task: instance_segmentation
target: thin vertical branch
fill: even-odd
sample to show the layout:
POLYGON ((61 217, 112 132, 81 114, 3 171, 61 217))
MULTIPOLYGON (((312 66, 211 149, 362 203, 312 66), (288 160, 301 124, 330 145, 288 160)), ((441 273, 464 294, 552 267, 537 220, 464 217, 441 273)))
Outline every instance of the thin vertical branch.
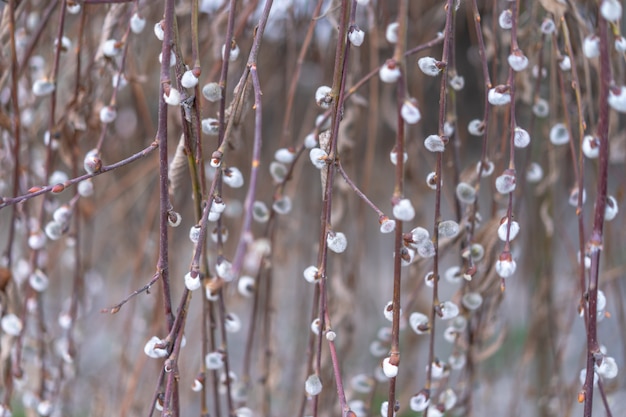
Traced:
POLYGON ((586 376, 583 388, 584 392, 584 417, 591 417, 592 413, 595 366, 602 356, 597 339, 597 300, 600 269, 600 257, 603 247, 603 233, 607 194, 609 154, 608 132, 609 128, 609 107, 608 102, 609 90, 612 79, 609 57, 608 35, 607 21, 599 15, 598 26, 600 41, 600 61, 599 117, 597 129, 597 135, 600 143, 599 150, 599 169, 596 190, 596 197, 591 235, 587 246, 591 259, 591 263, 588 287, 587 328, 587 355, 586 376))
MULTIPOLYGON (((436 157, 436 167, 435 171, 436 181, 436 189, 433 234, 432 238, 434 243, 433 272, 433 285, 432 302, 430 316, 430 332, 427 370, 425 388, 430 395, 432 387, 432 367, 435 357, 435 333, 437 314, 440 310, 439 305, 438 283, 439 279, 439 240, 438 235, 439 224, 441 220, 441 209, 442 175, 443 177, 442 164, 443 156, 440 151, 436 157)), ((446 20, 444 32, 444 42, 441 62, 446 66, 451 46, 451 34, 454 29, 453 24, 452 16, 454 5, 453 0, 448 0, 446 4, 446 20)), ((447 95, 448 72, 447 67, 443 71, 440 83, 439 110, 438 129, 439 136, 444 137, 444 127, 446 111, 447 95)), ((428 407, 425 412, 425 417, 428 417, 428 407)))
MULTIPOLYGON (((398 25, 397 36, 397 41, 394 52, 394 60, 401 73, 396 86, 396 133, 395 148, 397 156, 395 169, 394 190, 392 198, 392 204, 396 204, 404 195, 404 165, 405 137, 405 122, 400 112, 406 97, 406 66, 404 56, 406 45, 409 5, 408 0, 400 0, 397 21, 398 25)), ((389 359, 389 364, 399 368, 400 362, 400 326, 402 259, 403 237, 403 224, 402 220, 396 220, 394 239, 394 255, 393 268, 394 272, 392 309, 392 326, 391 345, 389 359)), ((395 413, 397 376, 393 376, 389 381, 387 417, 393 417, 395 413)))

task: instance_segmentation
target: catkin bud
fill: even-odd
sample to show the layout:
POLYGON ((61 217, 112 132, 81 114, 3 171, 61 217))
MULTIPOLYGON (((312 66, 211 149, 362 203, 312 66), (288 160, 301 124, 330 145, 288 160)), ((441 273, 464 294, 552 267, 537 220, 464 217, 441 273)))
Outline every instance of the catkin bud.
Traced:
POLYGON ((131 17, 130 22, 130 27, 132 32, 136 34, 137 34, 141 33, 144 29, 146 24, 146 22, 145 18, 141 17, 136 11, 131 17))

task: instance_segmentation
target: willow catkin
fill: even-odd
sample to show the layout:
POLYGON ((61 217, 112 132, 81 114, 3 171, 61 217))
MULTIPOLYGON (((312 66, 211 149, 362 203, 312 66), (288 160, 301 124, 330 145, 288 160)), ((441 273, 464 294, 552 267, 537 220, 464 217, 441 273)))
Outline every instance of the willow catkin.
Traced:
POLYGON ((171 198, 174 198, 176 192, 180 189, 185 177, 187 174, 187 169, 188 163, 184 145, 184 135, 181 135, 173 158, 169 166, 169 170, 168 174, 169 180, 169 193, 171 198))

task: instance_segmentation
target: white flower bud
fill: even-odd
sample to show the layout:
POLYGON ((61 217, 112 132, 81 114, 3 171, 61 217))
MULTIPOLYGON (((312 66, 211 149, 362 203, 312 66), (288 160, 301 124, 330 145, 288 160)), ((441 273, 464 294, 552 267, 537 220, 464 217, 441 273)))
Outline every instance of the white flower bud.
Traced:
POLYGON ((453 238, 457 236, 460 231, 460 227, 458 223, 452 220, 447 220, 439 223, 438 228, 438 234, 440 238, 453 238))
POLYGON ((103 43, 102 47, 102 51, 103 55, 110 58, 114 57, 120 53, 121 49, 121 44, 115 39, 109 39, 103 43))
POLYGON ((311 330, 315 335, 319 335, 320 333, 320 322, 319 318, 317 318, 313 320, 310 326, 311 330))
POLYGON ((418 108, 412 100, 405 100, 401 108, 401 115, 404 121, 409 124, 414 124, 418 123, 421 119, 421 114, 418 108))
POLYGON ((46 242, 46 235, 43 231, 39 230, 36 230, 29 235, 28 242, 29 247, 34 250, 39 250, 43 248, 46 242))
POLYGON ((520 127, 515 127, 514 134, 514 146, 518 148, 526 148, 530 143, 531 139, 529 133, 524 129, 520 127))
MULTIPOLYGON (((237 44, 233 41, 234 42, 231 42, 230 48, 229 61, 232 62, 236 61, 238 59, 240 52, 240 50, 237 44)), ((222 45, 222 59, 225 59, 226 53, 226 45, 222 45)))
MULTIPOLYGON (((172 49, 170 52, 170 59, 169 64, 170 68, 175 66, 177 61, 177 58, 175 53, 172 49)), ((162 51, 159 55, 159 63, 162 63, 162 59, 163 59, 162 55, 162 51)))
POLYGON ((189 272, 184 276, 184 280, 186 288, 190 291, 194 291, 200 288, 201 287, 201 283, 200 276, 197 272, 191 273, 193 272, 189 272))
POLYGON ((354 28, 349 32, 348 36, 349 40, 353 46, 359 47, 364 41, 365 32, 358 28, 354 28))
POLYGON ((394 231, 395 229, 396 223, 395 221, 390 219, 386 216, 382 216, 382 217, 383 218, 379 219, 380 227, 380 232, 384 234, 390 233, 394 231))
POLYGON ((600 56, 600 42, 599 37, 594 34, 584 37, 583 44, 583 52, 585 56, 590 59, 600 56))
MULTIPOLYGON (((433 379, 441 379, 445 377, 449 374, 449 369, 444 362, 438 360, 434 360, 431 367, 431 372, 433 379)), ((441 417, 442 413, 436 407, 432 407, 429 411, 429 415, 433 416, 441 417), (432 410, 437 410, 437 414, 433 413, 431 414, 432 410)))
POLYGON ((432 57, 423 57, 418 60, 418 66, 422 72, 426 75, 433 77, 438 75, 441 71, 440 67, 441 63, 432 57))
POLYGON ((440 304, 441 318, 442 320, 446 320, 454 318, 459 315, 459 309, 457 305, 451 301, 446 301, 440 304))
POLYGON ((390 363, 390 357, 386 357, 382 362, 382 366, 384 374, 387 378, 393 378, 397 376, 398 372, 398 366, 390 363))
MULTIPOLYGON (((584 368, 580 371, 579 376, 579 380, 582 386, 583 384, 584 386, 586 379, 587 372, 586 368, 584 368)), ((594 371, 593 380, 593 385, 594 387, 597 386, 598 379, 599 377, 597 373, 595 372, 594 371)))
POLYGON ((163 342, 159 337, 153 336, 146 344, 144 347, 144 353, 151 358, 162 358, 168 355, 168 353, 166 349, 156 347, 157 344, 162 344, 163 342))
POLYGON ((65 224, 69 223, 70 220, 72 215, 72 211, 71 207, 67 204, 64 204, 56 209, 53 213, 53 219, 60 224, 65 224))
POLYGON ((500 225, 497 230, 498 236, 501 241, 507 241, 507 230, 509 234, 509 241, 513 241, 518 234, 520 229, 519 223, 516 221, 512 221, 510 229, 509 231, 508 224, 508 219, 509 218, 505 217, 500 225))
POLYGON ((567 55, 565 55, 559 63, 559 66, 562 71, 567 71, 571 70, 571 60, 569 56, 567 55))
POLYGON ((476 200, 476 189, 468 183, 462 182, 457 185, 456 190, 456 195, 459 201, 466 204, 473 204, 476 200))
POLYGON ((598 138, 594 136, 590 135, 585 135, 583 139, 582 147, 582 151, 585 156, 590 159, 594 159, 599 156, 599 152, 600 142, 598 138))
POLYGON ((533 113, 538 117, 543 118, 547 117, 549 113, 549 105, 547 101, 545 99, 541 98, 536 98, 535 102, 532 108, 533 113))
POLYGON ((416 412, 421 412, 428 408, 430 404, 430 398, 427 393, 427 391, 423 390, 411 397, 409 405, 411 409, 416 412))
POLYGON ((309 154, 310 159, 315 168, 319 169, 323 169, 327 163, 328 155, 325 151, 320 148, 312 148, 309 154))
MULTIPOLYGON (((66 9, 68 13, 75 15, 81 12, 81 4, 77 2, 71 4, 68 2, 66 9)), ((0 412, 0 416, 2 415, 0 412)))
POLYGON ((177 227, 181 224, 182 220, 182 216, 178 212, 171 210, 169 211, 168 212, 168 224, 172 227, 177 227))
POLYGON ((283 164, 276 161, 270 162, 269 170, 273 180, 276 183, 283 183, 287 177, 288 173, 288 168, 283 164))
POLYGON ((93 182, 90 177, 89 179, 80 182, 77 187, 79 195, 83 197, 88 197, 92 196, 94 192, 94 187, 93 182))
POLYGON ((622 5, 620 1, 616 0, 602 0, 600 7, 600 13, 607 21, 612 22, 616 22, 620 20, 622 16, 622 5))
POLYGON ((306 135, 304 140, 304 144, 305 148, 310 149, 314 148, 318 146, 318 141, 313 133, 309 133, 311 134, 306 135))
POLYGON ((463 90, 465 83, 464 77, 457 74, 453 76, 449 79, 449 84, 453 90, 458 91, 459 91, 463 90))
POLYGON ((527 68, 529 61, 527 57, 523 53, 521 50, 516 50, 508 56, 507 60, 510 66, 514 71, 518 72, 522 71, 527 68))
POLYGON ((168 105, 173 106, 179 106, 181 102, 181 96, 180 92, 176 89, 174 88, 170 88, 169 93, 169 95, 166 91, 163 95, 164 100, 168 105))
MULTIPOLYGON (((383 314, 385 318, 386 319, 391 322, 393 321, 393 301, 388 301, 383 310, 383 314)), ((400 314, 402 314, 402 310, 400 310, 400 314)))
MULTIPOLYGON (((61 52, 66 52, 71 49, 72 44, 71 40, 65 36, 63 36, 61 40, 61 52)), ((55 39, 54 46, 56 47, 58 44, 58 39, 55 39)))
POLYGON ((327 236, 327 240, 328 248, 332 251, 339 254, 344 252, 347 247, 347 239, 344 233, 338 232, 334 232, 330 231, 327 236))
POLYGON ((401 262, 401 266, 408 266, 412 264, 415 260, 416 252, 413 248, 407 247, 402 247, 400 253, 401 262))
POLYGON ((567 144, 570 140, 569 133, 566 127, 563 123, 556 123, 551 129, 549 134, 550 142, 555 146, 567 144))
POLYGON ((217 275, 225 281, 230 282, 234 280, 235 278, 232 267, 232 264, 227 260, 223 258, 219 258, 215 266, 217 275))
POLYGON ((515 190, 516 184, 515 171, 508 169, 503 172, 503 174, 496 178, 495 184, 497 191, 501 194, 508 194, 515 190))
POLYGON ((619 87, 614 87, 609 90, 609 94, 608 101, 609 105, 615 110, 622 113, 626 113, 626 86, 619 87))
POLYGON ((381 68, 379 72, 379 76, 381 80, 386 83, 395 83, 399 78, 401 74, 399 67, 394 60, 391 59, 386 61, 384 65, 381 68))
POLYGON ((273 203, 272 208, 276 213, 281 214, 287 214, 291 211, 292 207, 292 203, 290 197, 283 195, 273 203))
POLYGON ((218 135, 219 131, 219 120, 214 118, 208 118, 206 119, 202 119, 201 124, 201 126, 202 132, 208 135, 214 136, 218 135))
POLYGON ((556 26, 554 21, 550 18, 544 18, 544 19, 541 25, 541 31, 543 34, 550 35, 556 30, 556 26))
POLYGON ((36 269, 29 277, 29 284, 33 290, 39 292, 43 292, 48 288, 49 284, 49 279, 45 273, 39 269, 36 269))
POLYGON ((486 161, 482 163, 480 161, 477 163, 476 172, 480 173, 481 177, 488 177, 493 174, 493 173, 495 169, 495 164, 491 161, 486 161))
POLYGON ((446 143, 442 137, 434 134, 427 137, 424 142, 425 147, 431 152, 444 152, 446 143))
POLYGON ((190 239, 192 243, 197 244, 199 240, 200 236, 201 227, 199 225, 195 225, 190 228, 189 235, 189 239, 190 239))
POLYGON ((185 88, 195 88, 199 81, 193 70, 186 70, 181 78, 181 85, 185 88))
POLYGON ((55 240, 59 240, 62 236, 63 235, 64 229, 63 225, 58 222, 53 220, 53 221, 48 222, 45 227, 45 233, 48 239, 55 241, 55 240))
POLYGON ((265 223, 269 220, 270 214, 266 204, 261 201, 254 201, 252 209, 252 213, 254 220, 260 223, 265 223))
POLYGON ((498 21, 500 27, 505 30, 508 30, 512 28, 512 24, 513 16, 512 12, 510 9, 506 9, 501 12, 499 16, 498 21))
POLYGON ((193 382, 191 388, 193 392, 199 392, 203 390, 204 385, 200 380, 196 378, 193 382))
POLYGON ((242 326, 241 320, 240 319, 236 314, 232 313, 227 313, 224 319, 224 322, 225 330, 230 333, 236 333, 240 331, 242 326))
POLYGON ((216 102, 222 99, 222 90, 219 84, 215 82, 211 82, 203 86, 202 90, 202 94, 204 98, 211 102, 216 102))
POLYGON ((498 86, 491 88, 488 93, 488 100, 491 105, 496 106, 500 106, 505 105, 510 103, 511 98, 508 86, 498 85, 498 86))
POLYGON ((115 108, 116 107, 108 105, 110 106, 105 106, 101 109, 99 114, 100 120, 102 123, 106 124, 111 123, 116 119, 117 113, 115 108))
POLYGON ((495 269, 498 275, 503 278, 507 278, 511 276, 515 273, 516 267, 516 262, 512 258, 511 254, 508 252, 504 252, 500 254, 499 258, 496 262, 495 269))
POLYGON ((255 278, 248 276, 242 276, 239 280, 237 287, 238 287, 238 291, 242 296, 246 297, 250 297, 254 294, 256 286, 255 278))
POLYGON ((23 328, 23 324, 21 320, 14 314, 5 314, 0 321, 0 327, 2 328, 3 332, 9 335, 14 336, 18 336, 21 332, 23 328))
MULTIPOLYGON (((568 201, 571 206, 576 207, 578 206, 579 191, 578 187, 574 187, 571 191, 569 197, 569 201, 568 201)), ((583 188, 582 199, 582 204, 584 204, 586 200, 586 192, 583 188)))
POLYGON ((426 182, 427 185, 430 189, 435 190, 437 189, 437 176, 435 172, 432 172, 427 175, 426 182))
POLYGON ((235 167, 230 167, 225 169, 223 173, 223 182, 227 185, 232 188, 241 188, 244 184, 244 180, 243 175, 239 169, 235 167))
POLYGON ((597 374, 598 374, 604 378, 608 379, 612 379, 616 377, 619 371, 618 365, 613 357, 606 356, 602 359, 602 363, 598 366, 596 370, 597 374))
POLYGON ((318 268, 315 266, 311 265, 304 270, 303 275, 306 281, 310 283, 314 283, 320 278, 318 275, 318 268))
POLYGON ((332 91, 331 87, 327 86, 321 86, 317 88, 315 95, 315 100, 318 106, 323 109, 327 109, 331 106, 333 99, 332 94, 331 96, 332 91))
POLYGON ((470 292, 463 295, 462 299, 462 303, 464 307, 468 310, 473 311, 478 309, 482 305, 483 301, 483 297, 479 293, 475 292, 470 292))
POLYGON ((235 417, 254 417, 254 413, 253 412, 250 408, 246 407, 240 407, 234 410, 235 417))
POLYGON ((164 33, 163 22, 161 21, 162 22, 157 22, 154 26, 154 33, 157 38, 161 41, 163 41, 164 37, 164 33))
POLYGON ((132 32, 136 34, 137 34, 141 33, 144 29, 147 21, 136 12, 131 16, 130 23, 130 27, 132 32))
POLYGON ((115 73, 112 77, 112 87, 115 88, 120 89, 124 88, 127 84, 128 83, 126 78, 124 74, 120 74, 119 72, 115 73))
POLYGON ((305 384, 305 390, 308 396, 316 396, 321 393, 322 389, 322 383, 318 375, 312 374, 306 379, 305 384))
POLYGON ((370 343, 369 347, 369 351, 371 355, 377 358, 383 357, 383 356, 387 354, 388 350, 388 346, 387 348, 380 340, 375 340, 370 343))
POLYGON ((409 317, 409 324, 411 329, 417 334, 424 334, 430 332, 429 318, 425 315, 419 312, 413 312, 409 317))
POLYGON ((604 214, 605 221, 610 221, 614 219, 617 215, 619 211, 619 207, 618 206, 617 201, 613 196, 609 195, 607 197, 605 209, 605 216, 604 214))
POLYGON ((39 79, 34 82, 32 87, 32 91, 35 96, 40 97, 46 96, 51 94, 55 89, 55 84, 51 81, 45 78, 39 79))
POLYGON ((295 149, 291 148, 280 148, 275 152, 274 157, 277 161, 281 163, 288 164, 292 163, 295 159, 296 155, 296 153, 295 149))
POLYGON ((468 124, 468 132, 473 136, 482 137, 485 131, 485 125, 483 120, 477 119, 472 119, 468 124))
POLYGON ((393 214, 396 219, 400 221, 411 221, 415 216, 415 210, 410 200, 405 198, 399 200, 393 207, 393 214))
POLYGON ((102 162, 100 158, 98 149, 93 149, 88 151, 84 159, 84 168, 87 173, 91 174, 96 173, 100 171, 102 167, 102 162))
POLYGON ((397 43, 398 39, 398 29, 399 25, 398 22, 393 22, 389 24, 388 25, 385 32, 385 34, 386 40, 390 43, 394 44, 397 43))
POLYGON ((533 162, 529 164, 526 174, 526 180, 531 183, 536 183, 542 180, 543 178, 543 170, 541 166, 537 163, 533 162))
POLYGON ((205 367, 209 370, 218 370, 223 368, 224 364, 224 356, 221 352, 213 351, 215 352, 210 352, 206 354, 205 359, 205 367))
MULTIPOLYGON (((391 162, 394 166, 397 165, 397 152, 395 148, 390 152, 390 160, 391 162)), ((405 164, 408 159, 408 154, 405 150, 405 152, 403 152, 403 161, 405 164)))
POLYGON ((615 39, 614 45, 617 52, 622 53, 626 52, 626 38, 622 36, 617 36, 615 39))
POLYGON ((362 374, 356 374, 350 381, 350 385, 355 391, 359 393, 366 394, 372 392, 374 385, 374 381, 372 377, 368 375, 362 374))

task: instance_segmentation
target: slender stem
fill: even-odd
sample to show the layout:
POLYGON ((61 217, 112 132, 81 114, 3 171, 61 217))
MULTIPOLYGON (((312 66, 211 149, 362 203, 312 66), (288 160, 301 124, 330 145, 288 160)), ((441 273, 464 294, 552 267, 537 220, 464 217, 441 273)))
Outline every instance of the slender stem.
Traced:
POLYGON ((274 0, 268 0, 265 5, 259 23, 248 61, 247 67, 252 79, 254 94, 255 123, 252 160, 251 164, 250 181, 244 204, 244 218, 235 254, 232 265, 233 275, 238 276, 241 269, 246 249, 252 238, 251 231, 253 204, 255 203, 262 147, 262 93, 258 76, 257 67, 256 63, 262 39, 272 5, 274 0))
MULTIPOLYGON (((436 190, 433 235, 432 237, 435 250, 433 261, 433 290, 430 320, 430 331, 429 348, 425 388, 431 395, 432 383, 432 366, 435 359, 435 331, 437 315, 439 308, 438 282, 439 278, 439 245, 438 232, 441 215, 442 172, 443 156, 441 152, 437 154, 435 174, 436 176, 436 190)), ((442 74, 442 78, 440 82, 439 117, 438 124, 439 136, 444 137, 444 127, 446 111, 447 96, 448 70, 446 66, 442 74)), ((442 62, 447 65, 450 50, 452 46, 450 43, 453 26, 452 11, 454 4, 453 0, 448 0, 446 7, 446 23, 444 33, 444 43, 442 55, 442 62)), ((428 407, 425 412, 425 417, 428 417, 428 407)))
POLYGON ((588 244, 588 248, 591 258, 591 263, 588 287, 588 305, 587 314, 588 318, 587 333, 587 355, 586 378, 583 388, 585 392, 583 417, 591 417, 592 413, 594 379, 596 362, 601 355, 597 338, 597 299, 600 268, 600 256, 602 249, 604 220, 607 196, 609 153, 608 135, 609 125, 609 109, 608 100, 610 84, 612 79, 609 52, 607 28, 607 22, 603 17, 599 17, 598 24, 600 43, 600 62, 599 117, 597 133, 600 142, 599 151, 599 169, 596 190, 596 197, 593 221, 593 226, 588 244))
MULTIPOLYGON (((398 39, 394 52, 394 58, 401 71, 396 87, 396 136, 395 147, 397 156, 396 161, 394 191, 392 198, 392 204, 396 204, 404 195, 404 175, 405 123, 401 113, 401 109, 405 100, 407 87, 405 80, 406 69, 405 56, 408 19, 408 0, 403 0, 399 2, 398 19, 398 39)), ((391 345, 389 359, 390 364, 399 368, 400 362, 400 327, 402 260, 403 238, 403 221, 396 220, 394 243, 394 255, 393 268, 394 272, 392 309, 392 326, 391 345)), ((393 417, 395 413, 397 376, 393 376, 390 380, 388 394, 388 402, 387 417, 393 417)))

